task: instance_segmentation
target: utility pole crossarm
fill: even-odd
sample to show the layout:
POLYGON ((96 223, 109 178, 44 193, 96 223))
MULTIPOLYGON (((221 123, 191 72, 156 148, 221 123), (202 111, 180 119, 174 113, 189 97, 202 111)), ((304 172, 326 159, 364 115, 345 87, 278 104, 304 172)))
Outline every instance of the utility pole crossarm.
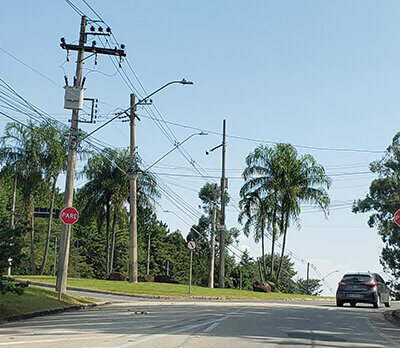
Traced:
POLYGON ((113 55, 123 57, 127 56, 124 50, 115 48, 116 49, 105 48, 93 46, 83 46, 83 48, 78 45, 68 44, 64 43, 63 41, 60 45, 63 49, 77 51, 79 51, 83 49, 84 52, 88 52, 96 54, 100 54, 113 55))

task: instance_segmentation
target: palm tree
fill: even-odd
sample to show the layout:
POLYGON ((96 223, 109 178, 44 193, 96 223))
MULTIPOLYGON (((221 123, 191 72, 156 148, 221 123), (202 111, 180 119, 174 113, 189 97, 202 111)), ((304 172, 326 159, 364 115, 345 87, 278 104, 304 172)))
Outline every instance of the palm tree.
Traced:
POLYGON ((42 180, 41 159, 41 153, 40 140, 38 128, 34 123, 29 122, 27 126, 17 123, 10 122, 6 125, 3 137, 1 138, 2 148, 2 158, 5 162, 7 166, 11 166, 20 184, 21 189, 27 212, 28 224, 26 228, 27 232, 30 231, 30 247, 31 251, 30 260, 32 273, 36 275, 36 269, 34 249, 34 198, 33 194, 35 189, 42 180))
POLYGON ((56 184, 60 173, 66 169, 68 157, 68 138, 66 132, 63 132, 54 122, 50 122, 43 123, 40 128, 40 133, 43 161, 43 166, 46 180, 50 185, 50 193, 49 216, 44 254, 41 266, 39 271, 39 275, 43 275, 47 260, 51 234, 54 204, 56 189, 56 184))
POLYGON ((298 157, 297 152, 294 147, 287 145, 283 150, 283 157, 285 160, 285 164, 281 169, 281 205, 280 228, 283 238, 280 262, 277 275, 277 280, 279 280, 286 243, 287 231, 289 226, 290 220, 297 221, 301 211, 301 203, 308 203, 313 204, 320 208, 327 217, 330 200, 327 191, 329 189, 331 181, 322 165, 318 164, 314 158, 308 154, 298 157))
POLYGON ((242 223, 245 218, 246 220, 244 227, 244 234, 248 237, 250 233, 251 228, 255 229, 254 230, 254 239, 257 244, 261 238, 262 258, 262 262, 264 277, 266 277, 265 254, 265 231, 267 224, 268 219, 271 214, 271 208, 267 198, 261 198, 259 191, 255 191, 244 194, 244 196, 239 203, 239 206, 241 211, 238 218, 239 222, 242 223))
MULTIPOLYGON (((272 251, 279 226, 279 233, 283 235, 283 239, 280 262, 275 281, 279 280, 286 243, 287 231, 291 220, 298 223, 298 218, 301 211, 300 203, 307 202, 319 206, 326 215, 330 200, 326 191, 330 184, 330 180, 322 166, 318 164, 311 155, 304 155, 299 157, 295 148, 289 144, 276 144, 273 148, 259 145, 246 159, 247 166, 243 174, 245 182, 241 190, 241 196, 251 193, 257 193, 261 199, 266 199, 270 214, 268 215, 267 220, 273 234, 272 251)), ((271 274, 273 275, 274 268, 272 256, 271 261, 271 274)), ((274 257, 274 251, 270 254, 274 257)))
MULTIPOLYGON (((246 167, 242 175, 245 181, 240 191, 242 212, 239 218, 247 218, 244 231, 248 234, 252 225, 256 225, 255 237, 257 238, 256 242, 262 237, 261 232, 261 226, 263 231, 267 228, 271 231, 272 236, 270 269, 269 278, 274 281, 275 244, 278 234, 278 228, 277 226, 279 207, 277 179, 280 164, 279 157, 274 149, 260 145, 251 153, 246 158, 246 167), (260 218, 265 222, 261 224, 260 218)), ((264 273, 265 271, 265 261, 263 257, 264 273)))
MULTIPOLYGON (((89 180, 80 191, 80 195, 85 198, 85 204, 81 215, 85 218, 97 216, 98 228, 100 232, 105 219, 106 231, 106 271, 107 275, 112 272, 113 267, 115 240, 115 233, 117 222, 120 217, 125 203, 129 201, 129 178, 127 174, 130 170, 130 159, 129 151, 125 150, 115 150, 107 148, 102 151, 104 152, 95 155, 89 159, 83 170, 83 174, 89 180)), ((138 207, 142 208, 151 207, 158 194, 154 177, 148 173, 136 169, 137 175, 137 187, 138 207)))

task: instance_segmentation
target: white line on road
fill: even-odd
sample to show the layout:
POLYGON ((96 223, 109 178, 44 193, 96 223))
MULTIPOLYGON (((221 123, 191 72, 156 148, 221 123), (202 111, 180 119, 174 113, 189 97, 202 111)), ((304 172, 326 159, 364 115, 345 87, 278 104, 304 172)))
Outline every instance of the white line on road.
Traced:
POLYGON ((204 330, 203 332, 208 332, 212 331, 215 327, 219 325, 219 322, 216 322, 214 323, 204 330))

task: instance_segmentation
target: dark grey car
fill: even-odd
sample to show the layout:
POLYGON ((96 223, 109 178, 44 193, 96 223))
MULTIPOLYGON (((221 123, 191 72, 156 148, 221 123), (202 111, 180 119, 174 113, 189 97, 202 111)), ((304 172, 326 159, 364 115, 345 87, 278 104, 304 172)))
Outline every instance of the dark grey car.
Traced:
POLYGON ((390 291, 387 285, 380 275, 375 273, 349 273, 344 275, 338 286, 336 294, 336 303, 339 308, 345 303, 350 303, 350 305, 354 307, 358 303, 371 303, 375 308, 379 307, 381 303, 384 303, 386 307, 390 307, 390 291))

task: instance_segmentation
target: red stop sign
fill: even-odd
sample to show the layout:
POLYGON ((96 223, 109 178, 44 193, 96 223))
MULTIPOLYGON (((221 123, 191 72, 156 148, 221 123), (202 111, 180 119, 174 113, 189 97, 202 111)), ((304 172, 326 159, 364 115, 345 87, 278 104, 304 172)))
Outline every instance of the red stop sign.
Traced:
POLYGON ((60 218, 65 224, 70 225, 71 225, 77 222, 79 217, 79 214, 77 210, 73 207, 67 207, 63 209, 60 214, 60 218))
POLYGON ((400 208, 399 211, 398 209, 394 215, 394 221, 400 228, 400 208))

